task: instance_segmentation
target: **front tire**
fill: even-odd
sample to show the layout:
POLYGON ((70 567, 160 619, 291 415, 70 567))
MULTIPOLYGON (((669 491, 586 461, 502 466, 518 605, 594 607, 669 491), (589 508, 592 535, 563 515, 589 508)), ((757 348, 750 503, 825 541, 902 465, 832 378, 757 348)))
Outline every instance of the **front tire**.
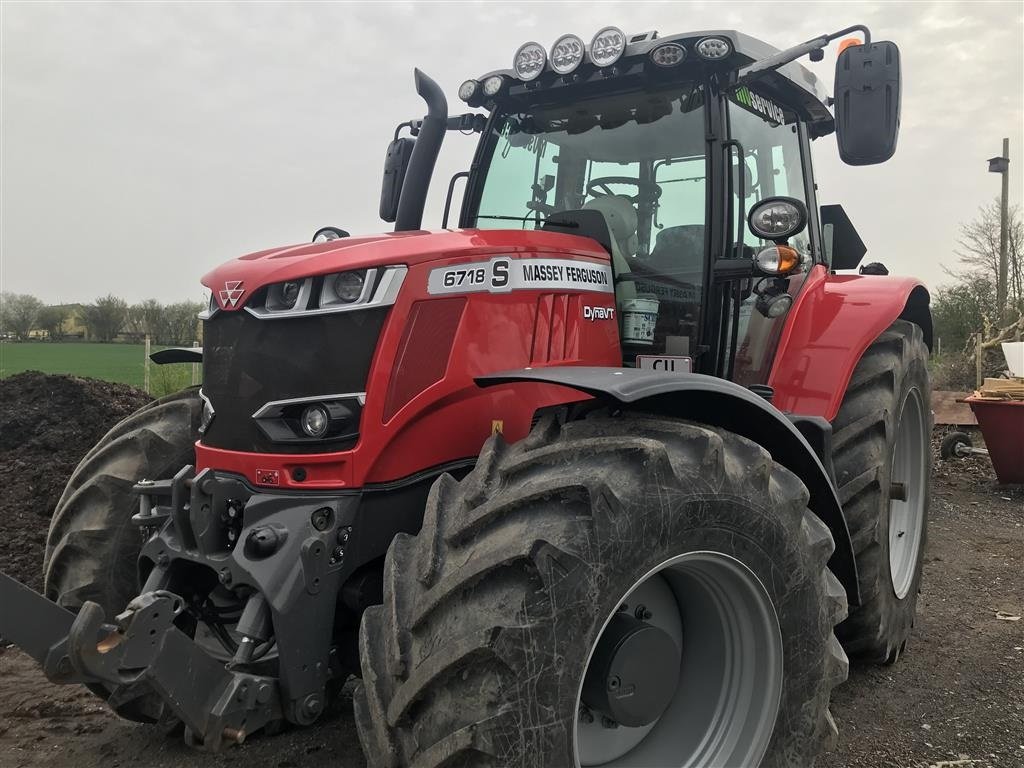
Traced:
POLYGON ((856 555, 861 604, 840 627, 838 633, 850 657, 881 664, 894 663, 905 648, 914 620, 927 533, 931 464, 930 436, 931 432, 930 385, 927 367, 928 352, 920 326, 899 319, 868 348, 856 367, 833 425, 833 460, 840 497, 856 555))
POLYGON ((836 729, 827 709, 832 688, 846 679, 847 661, 832 629, 846 614, 845 592, 826 566, 834 545, 827 527, 806 509, 807 490, 759 446, 723 430, 645 416, 601 416, 561 425, 545 417, 525 440, 509 448, 497 437, 486 443, 475 470, 460 483, 445 475, 433 486, 420 535, 398 534, 385 559, 384 604, 366 611, 359 636, 363 681, 356 695, 356 723, 370 767, 514 766, 518 768, 592 765, 809 766, 836 729), (675 683, 669 703, 647 725, 621 726, 592 707, 588 667, 625 603, 628 622, 636 615, 670 635, 679 652, 652 672, 675 683))
MULTIPOLYGON (((137 561, 142 541, 138 530, 129 520, 138 509, 138 499, 130 489, 140 479, 162 479, 173 476, 181 467, 194 462, 194 447, 203 410, 198 388, 190 388, 151 402, 114 426, 81 461, 70 478, 51 519, 44 559, 44 594, 53 601, 76 613, 87 600, 100 604, 109 620, 116 616, 139 592, 137 561)), ((163 703, 153 694, 122 703, 116 711, 126 719, 150 723, 158 721, 164 714, 163 703)), ((105 700, 110 691, 98 684, 90 684, 89 689, 105 700)))

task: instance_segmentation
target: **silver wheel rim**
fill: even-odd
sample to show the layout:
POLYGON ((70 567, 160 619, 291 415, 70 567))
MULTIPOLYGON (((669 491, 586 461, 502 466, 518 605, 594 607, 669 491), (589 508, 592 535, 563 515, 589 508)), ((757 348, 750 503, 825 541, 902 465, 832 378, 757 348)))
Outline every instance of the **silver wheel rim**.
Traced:
MULTIPOLYGON (((652 724, 636 728, 604 726, 598 713, 592 722, 581 721, 582 680, 577 694, 574 745, 577 766, 605 766, 609 768, 713 768, 726 765, 757 766, 768 748, 778 715, 783 683, 783 645, 778 617, 764 585, 746 565, 724 553, 702 551, 676 556, 653 569, 632 586, 618 603, 633 611, 641 603, 653 613, 648 622, 668 633, 682 650, 678 669, 664 672, 679 675, 675 692, 665 712, 652 724)), ((587 653, 588 668, 601 634, 587 653)), ((605 618, 601 633, 606 629, 614 613, 605 618)))
POLYGON ((889 558, 891 582, 897 598, 902 600, 909 593, 916 573, 923 534, 925 482, 927 469, 925 449, 927 445, 922 397, 918 389, 914 388, 908 394, 901 409, 891 471, 891 483, 901 483, 905 490, 906 500, 889 499, 889 558))

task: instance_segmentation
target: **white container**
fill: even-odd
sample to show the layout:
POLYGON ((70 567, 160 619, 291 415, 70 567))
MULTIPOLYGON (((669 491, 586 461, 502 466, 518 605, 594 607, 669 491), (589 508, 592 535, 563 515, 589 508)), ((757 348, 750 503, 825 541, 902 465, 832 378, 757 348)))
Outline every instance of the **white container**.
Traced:
POLYGON ((653 345, 655 328, 657 322, 659 303, 657 299, 647 297, 630 299, 623 301, 622 311, 623 323, 622 339, 624 343, 636 345, 653 345))
POLYGON ((1010 371, 1011 376, 1024 378, 1024 340, 1017 342, 1005 342, 1001 344, 1003 353, 1010 371))

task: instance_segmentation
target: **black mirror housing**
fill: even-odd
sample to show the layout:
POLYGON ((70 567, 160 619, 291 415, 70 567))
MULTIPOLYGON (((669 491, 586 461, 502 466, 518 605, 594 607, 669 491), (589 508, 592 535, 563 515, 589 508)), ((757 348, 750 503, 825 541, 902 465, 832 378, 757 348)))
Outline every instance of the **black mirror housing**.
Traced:
POLYGON ((394 139, 388 146, 385 159, 379 208, 379 216, 383 221, 391 223, 396 221, 401 192, 416 140, 408 137, 394 139))
POLYGON ((846 47, 839 55, 836 67, 835 88, 836 128, 840 158, 849 165, 866 165, 884 162, 892 157, 896 149, 900 121, 901 99, 901 73, 899 49, 893 42, 884 41, 846 47))
POLYGON ((822 205, 820 209, 820 218, 826 255, 832 270, 845 270, 857 268, 867 251, 866 247, 841 204, 822 205))

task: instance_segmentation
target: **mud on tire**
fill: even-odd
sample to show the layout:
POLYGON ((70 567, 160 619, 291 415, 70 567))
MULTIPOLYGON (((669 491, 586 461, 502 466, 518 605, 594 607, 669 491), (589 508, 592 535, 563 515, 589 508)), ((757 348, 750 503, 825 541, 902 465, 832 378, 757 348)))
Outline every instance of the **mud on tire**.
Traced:
POLYGON ((357 727, 370 766, 517 766, 575 766, 576 702, 590 647, 630 586, 655 566, 682 553, 701 550, 724 553, 740 561, 759 577, 780 621, 784 671, 780 706, 761 766, 809 766, 836 729, 827 709, 832 688, 846 678, 848 662, 832 630, 846 615, 846 593, 825 565, 834 547, 828 528, 806 509, 807 493, 801 482, 754 443, 719 429, 637 415, 607 415, 561 425, 546 416, 526 439, 508 448, 498 436, 486 443, 475 470, 460 483, 445 475, 432 488, 420 535, 398 534, 385 558, 384 603, 365 612, 360 643, 363 680, 355 695, 357 727))
POLYGON ((839 411, 833 422, 833 460, 839 493, 855 551, 862 603, 837 630, 850 657, 873 663, 894 663, 903 651, 913 625, 926 540, 931 464, 929 443, 931 432, 930 385, 927 367, 928 352, 921 328, 909 322, 898 320, 867 349, 855 369, 839 411), (913 389, 922 396, 924 421, 921 450, 926 459, 923 481, 923 517, 920 542, 907 594, 898 598, 891 575, 889 529, 891 505, 890 500, 894 450, 904 405, 913 389))

